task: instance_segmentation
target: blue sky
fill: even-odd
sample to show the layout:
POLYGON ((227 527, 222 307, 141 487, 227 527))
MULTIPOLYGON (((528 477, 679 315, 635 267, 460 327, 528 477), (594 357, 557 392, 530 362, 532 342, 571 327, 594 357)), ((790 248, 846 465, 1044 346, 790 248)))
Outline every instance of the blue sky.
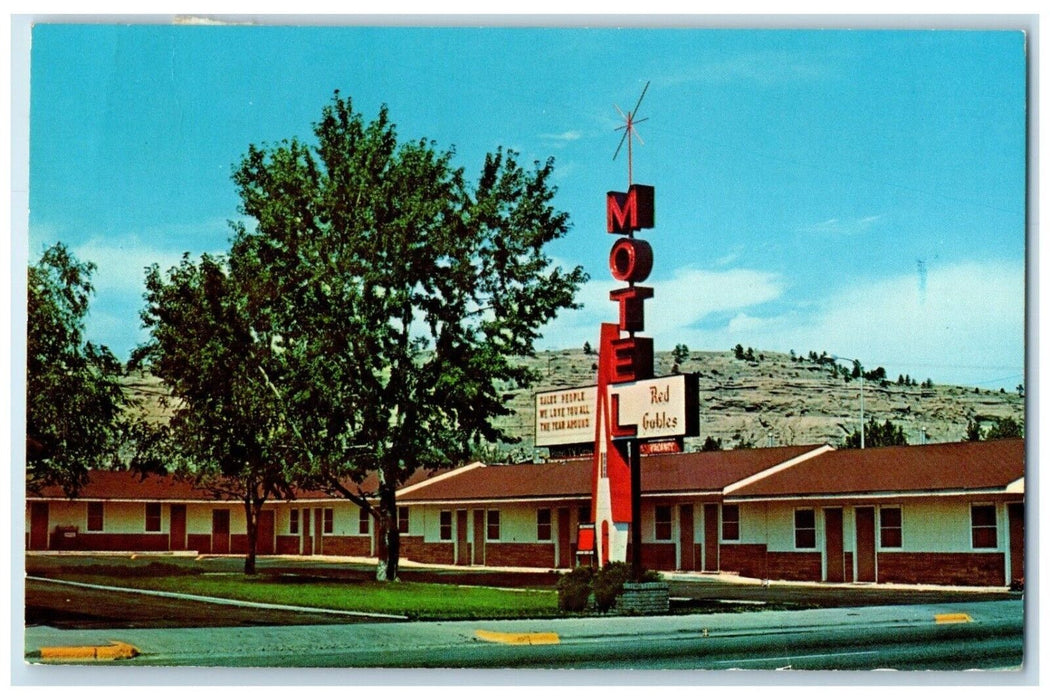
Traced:
POLYGON ((474 176, 486 152, 501 146, 517 149, 527 161, 554 156, 559 206, 570 214, 574 227, 550 251, 563 265, 583 264, 592 279, 580 293, 585 309, 565 314, 546 329, 541 349, 596 345, 599 322, 616 320, 606 256, 614 239, 604 232, 604 192, 627 187, 626 154, 613 161, 621 122, 615 106, 630 110, 648 80, 634 156, 634 181, 656 187, 656 227, 641 234, 654 245, 653 299, 646 306, 647 330, 659 349, 727 350, 738 343, 766 351, 825 351, 916 378, 1010 390, 1024 379, 1026 66, 1024 35, 1015 31, 922 31, 257 27, 37 25, 32 36, 28 245, 30 261, 57 240, 99 266, 88 334, 123 357, 145 337, 139 322, 144 267, 156 261, 167 268, 183 254, 225 251, 238 203, 229 174, 249 145, 311 135, 311 126, 336 88, 369 118, 385 102, 404 139, 430 138, 457 151, 457 162, 474 176))

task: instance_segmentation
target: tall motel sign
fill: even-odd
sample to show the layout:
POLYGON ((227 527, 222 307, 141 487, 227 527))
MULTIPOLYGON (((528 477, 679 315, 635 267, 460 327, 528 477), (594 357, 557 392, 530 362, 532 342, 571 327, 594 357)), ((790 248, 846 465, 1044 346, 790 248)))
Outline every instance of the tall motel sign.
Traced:
POLYGON ((581 446, 593 444, 591 511, 594 522, 579 524, 577 553, 592 553, 596 562, 627 561, 628 540, 633 542, 631 561, 636 576, 641 570, 641 453, 682 452, 684 437, 699 436, 698 377, 694 373, 654 377, 653 338, 635 335, 644 329, 644 302, 654 296, 652 287, 641 286, 653 268, 652 246, 634 233, 654 226, 654 187, 631 184, 627 192, 608 192, 606 198, 607 232, 619 236, 612 246, 608 263, 614 279, 627 285, 610 291, 610 299, 618 304, 619 322, 601 324, 597 385, 537 393, 536 397, 535 446, 550 448, 553 454, 580 451, 581 446))

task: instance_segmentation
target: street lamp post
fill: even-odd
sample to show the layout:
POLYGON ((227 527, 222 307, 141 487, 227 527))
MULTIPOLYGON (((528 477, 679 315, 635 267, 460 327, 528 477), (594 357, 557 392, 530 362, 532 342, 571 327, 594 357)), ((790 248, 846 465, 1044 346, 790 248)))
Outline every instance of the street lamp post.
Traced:
POLYGON ((840 360, 846 360, 855 363, 859 369, 860 387, 860 448, 865 449, 865 434, 864 411, 864 376, 863 367, 859 360, 851 358, 833 355, 832 359, 836 361, 840 360))

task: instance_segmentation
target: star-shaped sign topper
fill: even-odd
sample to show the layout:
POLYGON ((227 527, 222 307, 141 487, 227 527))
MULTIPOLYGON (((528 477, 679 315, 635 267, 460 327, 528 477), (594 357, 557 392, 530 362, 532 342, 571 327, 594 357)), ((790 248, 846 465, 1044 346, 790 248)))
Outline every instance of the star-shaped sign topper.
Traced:
POLYGON ((632 146, 633 138, 637 137, 640 143, 645 144, 635 126, 649 118, 636 119, 638 110, 650 84, 648 80, 633 110, 626 113, 614 104, 614 106, 624 120, 624 124, 615 129, 624 132, 612 160, 616 159, 626 140, 628 147, 628 185, 633 184, 633 159, 632 146))

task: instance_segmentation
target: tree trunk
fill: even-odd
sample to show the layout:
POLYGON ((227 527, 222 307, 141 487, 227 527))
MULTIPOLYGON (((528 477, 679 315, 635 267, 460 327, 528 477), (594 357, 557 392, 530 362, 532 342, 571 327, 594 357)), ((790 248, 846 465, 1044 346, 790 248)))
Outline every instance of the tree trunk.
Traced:
POLYGON ((397 516, 396 489, 392 483, 381 483, 379 490, 380 501, 379 506, 379 518, 377 522, 379 542, 378 560, 376 578, 381 581, 398 581, 399 551, 399 534, 397 526, 397 516))
POLYGON ((244 502, 246 518, 247 550, 244 565, 244 574, 253 576, 256 572, 256 561, 258 526, 258 512, 261 508, 261 502, 257 506, 252 498, 247 498, 244 502))

